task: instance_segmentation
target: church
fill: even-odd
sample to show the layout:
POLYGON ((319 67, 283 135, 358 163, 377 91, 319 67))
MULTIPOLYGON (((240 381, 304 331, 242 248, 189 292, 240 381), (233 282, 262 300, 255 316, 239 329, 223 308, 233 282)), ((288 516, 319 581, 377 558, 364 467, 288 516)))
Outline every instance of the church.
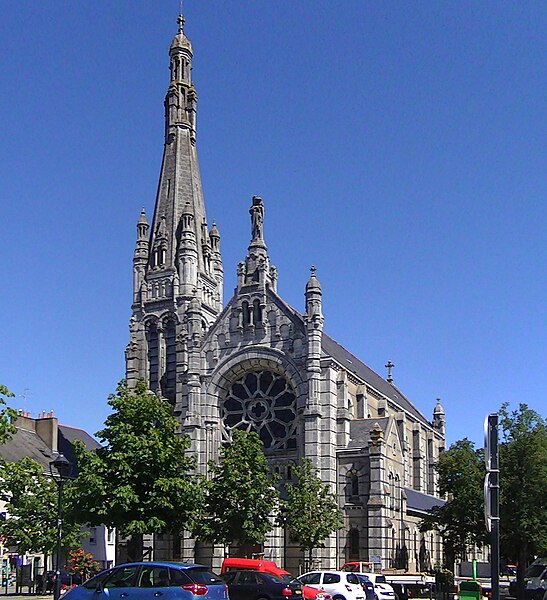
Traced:
MULTIPOLYGON (((143 377, 151 390, 169 401, 183 433, 188 435, 202 474, 235 428, 258 433, 272 469, 284 482, 292 480, 292 470, 302 457, 310 458, 323 482, 337 495, 344 524, 313 557, 324 568, 334 569, 349 560, 371 561, 384 568, 427 569, 441 560, 441 543, 436 534, 419 532, 420 516, 443 501, 437 497, 434 464, 445 445, 445 414, 438 399, 430 420, 422 414, 388 377, 383 378, 329 336, 322 312, 323 294, 314 266, 307 282, 301 282, 305 298, 304 313, 297 312, 277 294, 278 271, 271 261, 266 244, 265 204, 257 195, 250 200, 250 237, 246 256, 237 266, 237 287, 226 305, 223 301, 223 268, 218 227, 207 222, 196 148, 196 92, 191 79, 192 44, 184 32, 184 19, 179 17, 179 28, 169 47, 170 75, 165 101, 165 139, 155 209, 150 223, 143 209, 138 219, 136 245, 133 258, 133 294, 130 338, 126 351, 126 376, 130 386, 143 377)), ((218 569, 222 555, 189 537, 154 536, 153 558, 173 558, 204 563, 218 569)), ((296 574, 301 570, 304 558, 296 543, 277 525, 262 548, 263 555, 296 574)))

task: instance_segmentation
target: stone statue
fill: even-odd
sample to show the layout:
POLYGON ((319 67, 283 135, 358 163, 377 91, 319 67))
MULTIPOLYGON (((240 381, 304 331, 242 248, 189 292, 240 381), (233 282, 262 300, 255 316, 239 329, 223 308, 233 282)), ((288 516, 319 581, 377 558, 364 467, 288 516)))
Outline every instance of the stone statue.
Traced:
POLYGON ((261 198, 257 196, 253 196, 252 201, 252 205, 248 212, 251 214, 252 232, 252 240, 261 239, 263 238, 263 228, 264 210, 264 206, 261 198))

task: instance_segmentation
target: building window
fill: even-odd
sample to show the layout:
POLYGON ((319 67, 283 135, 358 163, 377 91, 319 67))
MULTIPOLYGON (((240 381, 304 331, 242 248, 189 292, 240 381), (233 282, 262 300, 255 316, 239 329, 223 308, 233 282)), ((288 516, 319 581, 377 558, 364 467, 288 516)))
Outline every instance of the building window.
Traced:
POLYGON ((359 501, 359 477, 356 471, 352 469, 348 473, 346 477, 346 497, 349 502, 356 503, 359 501))
POLYGON ((114 542, 114 529, 109 527, 108 529, 107 527, 107 543, 109 544, 113 544, 114 542))
POLYGON ((222 407, 224 424, 228 430, 237 429, 256 432, 262 441, 266 450, 283 449, 296 449, 296 394, 290 383, 282 375, 269 371, 253 371, 245 374, 231 385, 222 407))
POLYGON ((360 535, 358 529, 353 528, 352 530, 351 528, 348 535, 349 539, 349 560, 356 560, 360 558, 360 535))
POLYGON ((155 391, 158 389, 159 377, 159 344, 157 328, 155 324, 150 324, 147 331, 148 353, 149 379, 148 384, 150 390, 155 391))
POLYGON ((162 379, 162 395, 167 399, 174 403, 175 399, 176 375, 176 334, 175 323, 170 319, 165 326, 165 339, 166 361, 166 371, 162 379))
POLYGON ((97 528, 95 527, 91 527, 90 530, 89 543, 93 545, 97 544, 97 528))

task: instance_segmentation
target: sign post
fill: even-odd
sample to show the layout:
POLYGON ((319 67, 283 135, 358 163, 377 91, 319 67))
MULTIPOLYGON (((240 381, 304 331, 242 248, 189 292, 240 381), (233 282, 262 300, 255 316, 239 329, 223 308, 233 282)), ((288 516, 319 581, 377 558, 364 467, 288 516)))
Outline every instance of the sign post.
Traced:
POLYGON ((499 582, 500 562, 499 539, 499 471, 498 448, 498 413, 492 413, 487 416, 484 423, 485 441, 485 460, 487 473, 485 478, 484 489, 485 514, 486 528, 490 535, 491 557, 491 580, 492 600, 499 600, 499 582))

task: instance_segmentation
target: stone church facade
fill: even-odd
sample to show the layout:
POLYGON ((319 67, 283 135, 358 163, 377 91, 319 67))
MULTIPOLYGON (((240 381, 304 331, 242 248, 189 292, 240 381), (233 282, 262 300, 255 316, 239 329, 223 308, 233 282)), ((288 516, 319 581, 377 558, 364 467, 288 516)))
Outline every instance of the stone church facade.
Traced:
MULTIPOLYGON (((430 422, 394 385, 390 376, 385 380, 326 334, 324 327, 322 290, 313 266, 304 288, 305 306, 302 314, 290 307, 277 293, 277 269, 270 261, 264 235, 264 203, 255 195, 250 205, 250 241, 245 259, 237 265, 237 288, 227 304, 223 305, 223 269, 218 228, 207 223, 196 150, 196 92, 191 80, 192 45, 183 30, 183 19, 179 16, 179 29, 170 46, 170 80, 165 100, 165 142, 154 214, 150 225, 143 209, 137 224, 137 239, 133 262, 133 297, 129 344, 126 350, 126 375, 130 386, 143 377, 151 390, 170 401, 183 433, 189 436, 201 472, 206 474, 208 461, 217 457, 220 444, 228 440, 234 428, 257 431, 271 466, 284 482, 292 480, 292 468, 303 456, 311 459, 323 481, 337 494, 344 519, 344 528, 330 537, 314 557, 326 568, 334 568, 350 558, 379 562, 385 567, 422 568, 440 559, 440 542, 429 533, 424 536, 417 528, 421 514, 442 501, 436 497, 436 479, 433 466, 444 445, 445 414, 438 400, 430 422)), ((184 536, 179 540, 158 536, 153 541, 155 558, 174 557, 219 565, 220 551, 199 545, 199 541, 184 536)), ((284 535, 282 527, 275 527, 263 548, 265 556, 298 573, 303 558, 295 542, 284 535)))

